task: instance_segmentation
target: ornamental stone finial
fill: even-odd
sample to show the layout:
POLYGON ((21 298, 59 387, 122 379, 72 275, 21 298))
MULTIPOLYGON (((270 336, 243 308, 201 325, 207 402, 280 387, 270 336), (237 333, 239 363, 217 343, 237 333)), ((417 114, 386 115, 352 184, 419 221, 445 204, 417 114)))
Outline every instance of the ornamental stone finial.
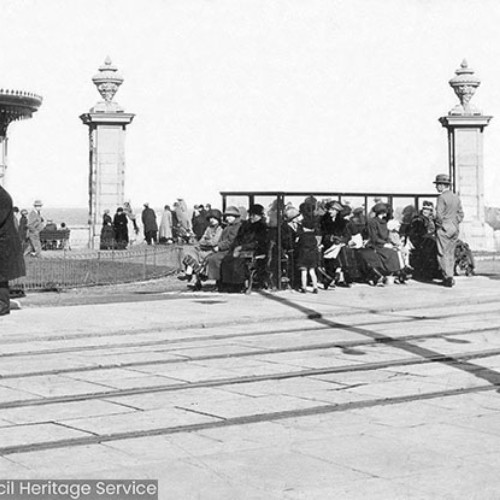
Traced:
POLYGON ((449 80, 449 84, 453 89, 460 101, 460 105, 455 106, 449 113, 449 115, 481 115, 481 111, 470 104, 470 101, 481 82, 477 76, 474 76, 474 70, 468 67, 469 66, 465 58, 461 64, 459 69, 455 71, 456 76, 449 80))
POLYGON ((93 76, 92 80, 100 94, 104 100, 98 103, 91 110, 91 112, 119 112, 123 110, 113 99, 120 85, 123 83, 124 79, 118 71, 117 67, 113 65, 109 56, 107 56, 104 62, 105 63, 98 68, 98 73, 93 76))

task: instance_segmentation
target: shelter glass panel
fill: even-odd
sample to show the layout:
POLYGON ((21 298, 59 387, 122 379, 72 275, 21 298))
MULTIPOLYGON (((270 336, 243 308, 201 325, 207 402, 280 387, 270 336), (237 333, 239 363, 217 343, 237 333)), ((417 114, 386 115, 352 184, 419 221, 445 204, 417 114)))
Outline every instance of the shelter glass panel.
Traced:
POLYGON ((401 222, 403 222, 405 215, 410 214, 416 212, 415 199, 410 197, 403 197, 393 196, 393 202, 394 218, 401 222))

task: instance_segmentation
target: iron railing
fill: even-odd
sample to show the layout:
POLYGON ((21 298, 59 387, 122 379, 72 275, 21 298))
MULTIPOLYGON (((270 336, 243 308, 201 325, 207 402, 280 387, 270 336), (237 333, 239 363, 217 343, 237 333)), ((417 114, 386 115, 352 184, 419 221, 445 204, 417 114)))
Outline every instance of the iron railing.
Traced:
POLYGON ((163 277, 179 271, 182 267, 183 247, 176 245, 139 245, 125 250, 71 250, 43 251, 41 258, 26 257, 26 276, 10 282, 13 288, 20 287, 26 290, 53 290, 140 281, 163 277))

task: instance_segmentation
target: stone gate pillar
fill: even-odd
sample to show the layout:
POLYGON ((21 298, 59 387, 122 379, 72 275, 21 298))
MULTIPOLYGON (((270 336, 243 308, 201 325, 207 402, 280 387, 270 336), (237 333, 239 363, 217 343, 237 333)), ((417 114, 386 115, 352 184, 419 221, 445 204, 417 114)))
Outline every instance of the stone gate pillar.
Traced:
POLYGON ((493 117, 484 115, 469 102, 481 82, 474 74, 473 70, 469 68, 465 58, 460 68, 455 71, 456 75, 449 82, 460 101, 447 115, 438 119, 448 132, 449 170, 453 185, 453 190, 459 194, 464 208, 465 217, 461 227, 461 237, 470 245, 473 250, 494 250, 493 230, 485 224, 484 181, 483 146, 483 131, 493 117))
POLYGON ((125 170, 125 140, 126 126, 131 123, 135 115, 124 111, 113 99, 119 87, 124 80, 112 63, 108 56, 104 64, 92 79, 104 101, 98 102, 89 112, 79 116, 83 123, 89 127, 89 247, 98 249, 104 209, 109 209, 112 217, 119 206, 123 206, 124 200, 125 170))

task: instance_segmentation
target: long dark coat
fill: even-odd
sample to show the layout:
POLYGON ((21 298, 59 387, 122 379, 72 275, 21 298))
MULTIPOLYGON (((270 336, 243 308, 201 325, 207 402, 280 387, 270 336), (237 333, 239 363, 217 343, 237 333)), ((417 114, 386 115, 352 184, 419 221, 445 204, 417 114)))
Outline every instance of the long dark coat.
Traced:
POLYGON ((144 228, 144 232, 147 233, 153 231, 158 231, 156 216, 154 210, 149 207, 145 207, 142 213, 141 217, 144 228))
MULTIPOLYGON (((380 217, 373 217, 368 220, 367 227, 369 239, 368 247, 374 250, 378 257, 378 262, 376 258, 372 261, 368 258, 368 263, 384 274, 388 274, 400 271, 401 268, 397 252, 391 248, 385 248, 384 245, 390 242, 389 237, 389 232, 387 226, 387 221, 379 218, 380 217)), ((366 260, 369 253, 364 251, 363 255, 366 260)))
POLYGON ((113 222, 114 229, 115 233, 115 239, 119 247, 124 248, 129 241, 128 228, 128 220, 127 215, 123 212, 119 213, 117 212, 114 217, 113 222))
POLYGON ((26 275, 25 265, 20 238, 15 226, 12 200, 10 196, 4 188, 0 185, 0 282, 4 282, 26 275))
MULTIPOLYGON (((267 225, 262 219, 256 222, 245 221, 241 226, 235 240, 232 245, 231 250, 239 246, 242 251, 247 251, 251 250, 255 252, 255 255, 267 255, 267 225)), ((221 278, 223 283, 230 284, 243 284, 246 278, 245 274, 244 261, 241 257, 235 257, 231 251, 223 259, 221 267, 221 278)))

